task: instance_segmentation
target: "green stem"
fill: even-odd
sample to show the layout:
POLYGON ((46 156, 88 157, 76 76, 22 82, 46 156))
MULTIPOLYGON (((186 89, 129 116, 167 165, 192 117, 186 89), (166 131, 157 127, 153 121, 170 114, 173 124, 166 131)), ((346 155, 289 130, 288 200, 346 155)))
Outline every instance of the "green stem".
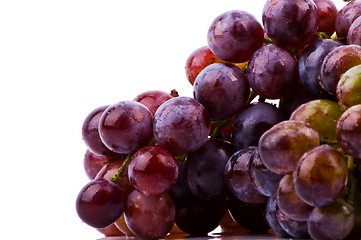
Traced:
POLYGON ((337 146, 338 144, 337 140, 331 140, 323 138, 319 140, 321 141, 320 142, 321 146, 323 144, 327 144, 333 146, 337 146))
POLYGON ((224 119, 226 120, 218 121, 212 121, 212 124, 218 124, 218 125, 214 130, 211 137, 218 138, 222 137, 221 136, 221 130, 231 122, 231 119, 224 119))
POLYGON ((132 154, 128 154, 125 159, 123 163, 117 172, 114 176, 112 176, 110 180, 115 183, 117 183, 118 182, 120 177, 122 176, 125 169, 128 164, 131 160, 132 158, 132 154))
POLYGON ((272 39, 268 38, 264 38, 264 41, 262 41, 266 44, 275 44, 275 43, 272 39))
POLYGON ((248 105, 249 104, 259 95, 253 91, 255 90, 251 90, 250 92, 250 96, 248 101, 248 105))

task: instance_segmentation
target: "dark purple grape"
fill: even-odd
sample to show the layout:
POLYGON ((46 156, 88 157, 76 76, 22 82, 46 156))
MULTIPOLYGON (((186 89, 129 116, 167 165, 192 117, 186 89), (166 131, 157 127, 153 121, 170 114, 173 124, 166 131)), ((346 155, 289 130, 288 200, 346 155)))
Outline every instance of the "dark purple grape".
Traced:
POLYGON ((277 174, 269 170, 263 163, 259 156, 259 155, 258 151, 255 151, 251 157, 249 167, 249 174, 252 182, 258 191, 264 195, 268 197, 275 197, 279 183, 283 175, 277 174))
POLYGON ((261 96, 270 99, 277 99, 286 96, 287 92, 293 89, 297 85, 298 77, 297 62, 293 55, 281 48, 273 44, 264 46, 255 52, 252 56, 248 64, 247 73, 247 79, 252 89, 261 96))
POLYGON ((107 164, 108 160, 108 158, 96 155, 93 153, 88 149, 87 149, 84 156, 83 163, 84 169, 87 176, 90 180, 93 180, 105 164, 107 164))
POLYGON ((96 155, 110 158, 115 157, 119 154, 112 151, 107 147, 105 146, 100 137, 99 132, 99 121, 102 114, 109 106, 108 105, 106 106, 102 106, 95 109, 89 113, 83 123, 82 128, 82 137, 88 149, 96 155))
POLYGON ((210 132, 210 120, 209 115, 204 107, 199 102, 192 98, 186 97, 177 97, 169 100, 160 106, 156 112, 153 125, 154 136, 159 145, 164 147, 173 153, 180 154, 193 151, 197 149, 205 143, 210 132))
POLYGON ((351 25, 348 32, 347 37, 347 43, 350 44, 361 45, 361 17, 357 17, 356 19, 351 25))
POLYGON ((250 93, 250 86, 244 73, 235 65, 228 63, 213 63, 202 70, 197 77, 193 89, 194 98, 204 106, 213 120, 223 120, 231 117, 241 109, 247 105, 250 93))
POLYGON ((254 234, 267 233, 269 228, 269 227, 264 214, 265 204, 255 203, 246 203, 231 195, 228 198, 228 206, 229 212, 232 218, 239 224, 245 228, 251 233, 254 234))
POLYGON ((135 189, 128 197, 125 209, 125 220, 127 225, 132 232, 137 236, 144 239, 159 239, 165 237, 170 231, 174 224, 175 220, 175 216, 176 212, 174 204, 171 198, 167 193, 154 196, 145 196, 140 193, 135 189))
POLYGON ((343 109, 346 109, 355 105, 360 104, 361 104, 361 65, 358 65, 351 68, 344 73, 341 77, 337 85, 336 93, 338 98, 339 102, 343 109))
POLYGON ((78 215, 82 221, 91 226, 95 228, 104 228, 112 224, 121 216, 124 211, 126 196, 120 187, 116 184, 104 178, 100 178, 92 181, 87 184, 82 188, 77 197, 76 202, 76 210, 78 215))
POLYGON ((320 84, 320 73, 322 64, 325 57, 330 51, 337 47, 342 45, 342 43, 336 40, 328 39, 321 39, 312 43, 304 50, 300 56, 298 61, 298 65, 299 77, 307 92, 318 98, 330 98, 329 93, 322 88, 320 84))
POLYGON ((235 117, 232 124, 232 142, 236 149, 239 150, 244 148, 248 146, 257 146, 259 139, 263 133, 274 125, 286 119, 283 113, 275 106, 269 103, 263 102, 258 102, 250 105, 240 111, 235 117))
POLYGON ((237 198, 245 202, 252 203, 265 203, 268 198, 258 191, 253 184, 249 173, 250 157, 257 151, 257 147, 253 146, 248 147, 234 153, 229 159, 225 168, 225 177, 227 185, 233 195, 237 198))
POLYGON ((228 190, 224 174, 224 170, 228 160, 235 151, 234 147, 228 142, 221 139, 213 138, 209 138, 200 148, 195 151, 188 153, 184 168, 186 180, 192 193, 196 196, 203 199, 214 199, 226 197, 228 193, 228 190))
POLYGON ((147 146, 140 149, 134 154, 128 168, 129 180, 136 189, 144 195, 157 195, 162 194, 166 192, 172 188, 175 184, 177 180, 178 176, 178 165, 172 154, 162 147, 155 145, 147 146))
POLYGON ((276 199, 277 199, 277 204, 284 214, 293 219, 299 221, 307 221, 308 217, 313 209, 313 207, 307 204, 302 200, 298 196, 294 189, 293 178, 291 174, 288 174, 283 177, 279 183, 276 199))
POLYGON ((346 162, 343 155, 336 149, 328 145, 324 144, 313 149, 307 152, 299 159, 297 167, 293 174, 294 187, 297 194, 303 201, 312 206, 322 206, 330 203, 334 201, 344 189, 347 183, 348 172, 347 169, 346 162))
POLYGON ((336 18, 335 26, 336 28, 336 33, 338 38, 345 37, 347 36, 349 29, 351 25, 357 17, 361 15, 361 0, 353 0, 355 1, 351 1, 340 10, 336 18))
POLYGON ((156 111, 159 107, 161 105, 166 101, 174 97, 170 94, 166 92, 158 90, 150 90, 140 94, 134 98, 134 101, 141 103, 145 106, 151 111, 152 115, 154 115, 156 111))
POLYGON ((295 238, 300 239, 310 239, 307 226, 307 221, 300 221, 294 220, 290 218, 286 215, 278 208, 277 207, 276 213, 277 219, 280 225, 287 233, 295 238))
POLYGON ((338 199, 330 204, 323 206, 314 208, 308 219, 308 229, 309 233, 313 239, 336 240, 340 239, 344 239, 348 236, 352 229, 354 225, 355 221, 355 212, 353 207, 342 199, 338 199))
POLYGON ((276 199, 274 198, 269 198, 266 205, 265 213, 265 217, 268 224, 275 233, 279 236, 283 238, 287 238, 291 236, 281 227, 281 226, 277 218, 277 206, 276 199))
POLYGON ((239 10, 232 10, 219 15, 211 24, 208 31, 208 44, 212 52, 219 58, 225 61, 232 62, 244 62, 248 61, 252 54, 263 45, 264 32, 261 25, 254 16, 246 12, 239 10))
POLYGON ((319 145, 319 138, 318 133, 305 123, 300 121, 287 120, 289 121, 283 121, 275 125, 263 134, 259 141, 258 148, 260 157, 265 166, 272 171, 278 174, 287 174, 293 172, 295 169, 299 158, 306 152, 319 145))
POLYGON ((134 101, 122 101, 107 108, 103 113, 99 121, 99 131, 101 139, 106 146, 113 151, 122 154, 132 153, 141 147, 149 143, 153 136, 152 133, 153 131, 152 126, 153 116, 149 109, 142 104, 134 101))
POLYGON ((179 209, 177 209, 176 213, 175 224, 183 231, 193 236, 204 236, 215 229, 220 223, 222 219, 225 215, 227 210, 227 203, 226 199, 208 200, 201 199, 197 198, 193 198, 187 205, 179 209))
POLYGON ((325 56, 321 68, 320 82, 323 88, 330 93, 334 95, 336 94, 336 87, 339 80, 342 74, 352 67, 361 64, 361 46, 357 45, 346 45, 340 46, 335 48, 325 56))
POLYGON ((186 76, 191 85, 193 85, 198 75, 204 68, 213 63, 220 62, 221 62, 221 60, 215 56, 208 46, 203 46, 193 51, 189 56, 186 61, 185 72, 186 72, 186 76))
POLYGON ((361 140, 360 142, 361 136, 361 104, 353 106, 346 110, 341 116, 337 124, 336 131, 338 142, 344 151, 352 156, 357 158, 361 158, 361 140))
POLYGON ((338 12, 338 10, 336 6, 333 2, 332 0, 313 0, 317 6, 319 18, 318 32, 324 32, 329 36, 333 35, 335 31, 335 23, 338 12))
POLYGON ((295 0, 291 1, 287 0, 267 0, 263 9, 262 20, 266 32, 269 37, 280 46, 287 47, 297 48, 301 47, 313 39, 319 25, 319 20, 317 7, 312 0, 295 0))

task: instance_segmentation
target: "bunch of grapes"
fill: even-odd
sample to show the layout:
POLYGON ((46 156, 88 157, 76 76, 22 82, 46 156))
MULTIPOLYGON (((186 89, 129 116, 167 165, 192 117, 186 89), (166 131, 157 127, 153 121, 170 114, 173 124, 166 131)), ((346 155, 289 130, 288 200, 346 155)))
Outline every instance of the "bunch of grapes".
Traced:
POLYGON ((186 77, 193 86, 194 97, 179 96, 175 89, 169 93, 158 90, 147 91, 130 100, 96 108, 85 119, 82 129, 82 136, 87 148, 84 159, 85 171, 91 181, 82 188, 76 200, 76 210, 81 220, 109 236, 122 234, 147 239, 160 239, 173 232, 202 237, 220 226, 224 233, 243 229, 242 234, 273 234, 279 237, 326 239, 361 239, 361 0, 350 1, 339 11, 331 0, 265 0, 261 25, 253 15, 241 10, 233 10, 221 14, 210 24, 207 37, 208 45, 196 49, 186 61, 186 77))

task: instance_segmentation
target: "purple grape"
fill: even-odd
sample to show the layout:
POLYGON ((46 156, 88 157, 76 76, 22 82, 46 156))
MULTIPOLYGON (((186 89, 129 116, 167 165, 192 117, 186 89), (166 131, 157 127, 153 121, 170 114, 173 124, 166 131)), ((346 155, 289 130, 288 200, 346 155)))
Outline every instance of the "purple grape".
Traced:
POLYGON ((232 142, 238 151, 248 146, 257 146, 259 139, 263 133, 274 125, 281 121, 286 119, 283 113, 275 106, 269 103, 263 102, 258 102, 250 105, 240 111, 235 117, 232 124, 232 142))
POLYGON ((336 28, 336 33, 338 38, 345 37, 347 36, 349 29, 351 25, 357 17, 361 15, 361 0, 353 0, 355 1, 351 1, 340 10, 336 18, 335 26, 336 28))
POLYGON ((336 6, 333 2, 332 0, 313 0, 315 3, 317 7, 319 15, 319 19, 318 32, 325 32, 327 36, 331 36, 335 31, 335 23, 338 12, 338 10, 336 6))
POLYGON ((300 221, 294 220, 290 218, 286 215, 278 208, 277 207, 276 213, 277 219, 280 225, 287 233, 295 238, 300 239, 309 239, 310 237, 308 231, 307 225, 307 221, 300 221))
POLYGON ((99 121, 99 131, 101 139, 106 146, 113 151, 122 154, 132 153, 141 147, 148 144, 152 138, 152 126, 153 116, 149 109, 142 104, 134 101, 122 101, 107 108, 103 113, 99 121))
POLYGON ((177 180, 178 176, 178 165, 172 154, 162 147, 160 146, 147 146, 138 150, 133 156, 128 168, 129 180, 136 189, 144 195, 157 195, 162 194, 166 192, 172 188, 175 184, 177 180))
POLYGON ((353 23, 351 25, 348 32, 347 39, 347 43, 350 44, 361 45, 361 17, 357 17, 353 23))
POLYGON ((306 89, 308 93, 309 93, 316 97, 321 98, 330 98, 329 93, 322 88, 319 82, 320 80, 320 74, 322 63, 326 55, 332 50, 337 47, 342 45, 342 43, 336 40, 328 39, 322 39, 314 42, 309 45, 302 53, 299 58, 298 63, 299 76, 302 83, 306 89))
POLYGON ((244 73, 235 65, 227 63, 213 63, 202 70, 197 77, 194 86, 193 94, 195 99, 201 103, 206 109, 213 120, 223 120, 231 117, 241 109, 247 105, 250 93, 250 87, 244 73))
POLYGON ((158 90, 148 90, 150 91, 146 91, 138 95, 134 98, 134 101, 141 103, 145 106, 151 111, 152 115, 154 115, 156 111, 159 107, 162 104, 166 101, 174 97, 170 94, 166 92, 158 90))
POLYGON ((361 64, 361 46, 357 45, 346 45, 340 46, 335 48, 325 56, 321 68, 320 82, 323 88, 330 93, 334 95, 336 94, 336 87, 339 80, 342 74, 352 67, 361 64))
POLYGON ((340 194, 346 186, 347 182, 348 174, 346 163, 343 155, 337 149, 325 144, 324 145, 318 146, 307 152, 299 159, 297 167, 293 174, 294 188, 297 194, 303 201, 312 206, 322 206, 333 202, 340 194))
POLYGON ((108 160, 108 158, 96 155, 93 153, 88 149, 87 149, 84 156, 83 164, 85 172, 87 176, 90 180, 93 180, 105 164, 107 164, 108 160))
POLYGON ((246 12, 239 10, 232 10, 219 15, 211 24, 208 31, 208 44, 212 52, 219 58, 225 61, 232 62, 244 62, 248 61, 252 54, 263 45, 264 32, 261 25, 254 16, 246 12))
POLYGON ((87 224, 95 228, 104 228, 112 224, 121 216, 124 211, 126 196, 120 187, 116 184, 104 178, 100 178, 92 181, 87 184, 82 188, 77 197, 76 202, 76 210, 79 217, 87 224))
POLYGON ((169 100, 160 106, 156 112, 153 125, 154 136, 159 145, 164 147, 173 153, 181 154, 193 151, 197 149, 205 143, 210 132, 210 122, 209 115, 204 107, 196 100, 188 97, 177 97, 169 100))
POLYGON ((319 25, 318 10, 316 4, 311 0, 295 0, 291 1, 287 0, 267 0, 263 9, 262 19, 265 30, 268 36, 281 47, 287 47, 298 48, 304 45, 314 38, 316 32, 319 25))
POLYGON ((283 238, 287 238, 291 236, 281 227, 281 226, 277 218, 277 206, 276 199, 274 198, 269 198, 266 205, 265 213, 265 217, 268 224, 274 232, 278 235, 283 238))
POLYGON ((247 79, 252 89, 261 96, 270 99, 276 99, 284 97, 287 93, 297 85, 298 78, 297 63, 293 55, 281 48, 273 44, 264 46, 255 52, 252 56, 248 64, 247 73, 247 79))
POLYGON ((250 146, 246 148, 238 151, 233 154, 229 159, 225 168, 225 176, 227 185, 233 195, 237 198, 245 202, 252 203, 265 203, 268 198, 258 191, 253 184, 249 172, 250 159, 257 149, 258 148, 254 146, 250 146))
POLYGON ((235 151, 234 147, 228 142, 221 139, 213 138, 209 138, 200 148, 195 151, 188 153, 184 168, 186 180, 191 191, 197 197, 204 199, 216 199, 226 197, 228 193, 228 190, 224 174, 224 170, 228 160, 235 151))

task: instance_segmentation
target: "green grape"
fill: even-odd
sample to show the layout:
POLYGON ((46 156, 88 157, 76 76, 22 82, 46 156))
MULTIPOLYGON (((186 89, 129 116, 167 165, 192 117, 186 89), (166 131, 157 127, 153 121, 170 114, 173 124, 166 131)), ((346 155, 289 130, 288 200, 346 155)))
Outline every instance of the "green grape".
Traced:
POLYGON ((339 104, 345 109, 358 104, 361 104, 361 65, 357 65, 357 66, 351 68, 344 73, 341 77, 339 83, 338 81, 336 92, 338 100, 339 100, 339 104))

